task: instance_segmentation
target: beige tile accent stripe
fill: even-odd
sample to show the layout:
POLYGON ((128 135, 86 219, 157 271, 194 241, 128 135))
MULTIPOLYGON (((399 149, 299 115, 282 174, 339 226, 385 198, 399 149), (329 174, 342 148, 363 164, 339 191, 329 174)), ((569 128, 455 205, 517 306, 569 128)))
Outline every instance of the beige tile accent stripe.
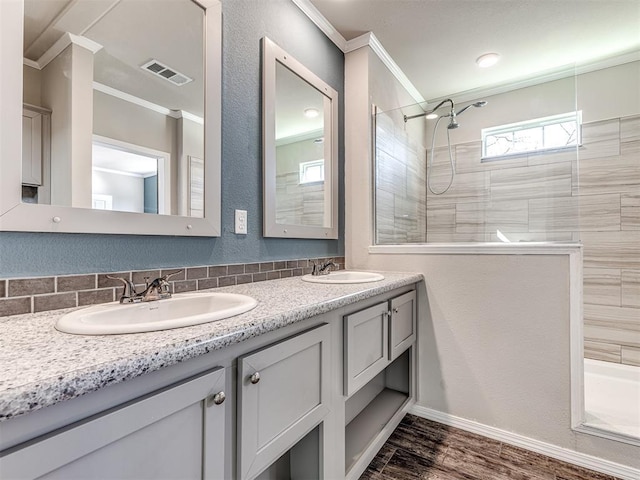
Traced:
MULTIPOLYGON (((118 299, 122 291, 121 282, 110 279, 106 275, 121 277, 131 280, 137 287, 144 287, 146 279, 153 279, 181 268, 168 268, 151 270, 26 278, 6 279, 0 280, 0 317, 112 302, 118 299)), ((313 262, 322 262, 331 259, 344 269, 344 257, 320 258, 275 261, 256 263, 186 267, 182 273, 171 278, 170 283, 174 293, 179 293, 302 275, 310 273, 313 262)))

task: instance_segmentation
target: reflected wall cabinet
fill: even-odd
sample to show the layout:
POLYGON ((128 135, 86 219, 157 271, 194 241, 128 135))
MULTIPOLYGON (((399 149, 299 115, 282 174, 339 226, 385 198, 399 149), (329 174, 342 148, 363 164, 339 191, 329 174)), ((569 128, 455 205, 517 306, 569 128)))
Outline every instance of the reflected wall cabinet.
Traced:
POLYGON ((43 180, 42 176, 43 160, 47 159, 49 155, 50 135, 50 112, 39 108, 25 105, 23 108, 22 127, 22 184, 32 186, 41 186, 43 180))

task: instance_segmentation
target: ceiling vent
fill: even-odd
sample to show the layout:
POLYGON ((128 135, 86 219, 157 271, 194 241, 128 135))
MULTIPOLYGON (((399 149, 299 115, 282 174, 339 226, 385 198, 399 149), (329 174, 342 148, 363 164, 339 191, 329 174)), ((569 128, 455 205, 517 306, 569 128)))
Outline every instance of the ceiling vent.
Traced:
POLYGON ((140 66, 141 68, 178 86, 184 85, 193 81, 193 79, 162 63, 154 59, 140 66))

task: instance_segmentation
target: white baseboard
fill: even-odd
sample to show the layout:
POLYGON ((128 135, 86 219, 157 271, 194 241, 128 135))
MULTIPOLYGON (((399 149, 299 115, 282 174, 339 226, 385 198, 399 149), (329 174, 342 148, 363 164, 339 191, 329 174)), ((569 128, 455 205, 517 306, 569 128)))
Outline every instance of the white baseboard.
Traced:
POLYGON ((627 466, 589 455, 564 448, 480 423, 417 405, 413 405, 410 411, 414 415, 477 434, 554 458, 559 460, 626 480, 636 480, 640 478, 640 469, 627 466))

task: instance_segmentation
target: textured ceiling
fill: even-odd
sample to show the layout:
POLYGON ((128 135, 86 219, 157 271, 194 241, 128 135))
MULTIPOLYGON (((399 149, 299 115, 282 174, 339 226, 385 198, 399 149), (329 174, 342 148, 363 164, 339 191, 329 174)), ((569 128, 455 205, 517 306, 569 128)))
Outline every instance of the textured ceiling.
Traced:
POLYGON ((579 63, 585 63, 640 49, 640 0, 309 0, 348 41, 371 30, 385 49, 425 99, 433 100, 479 89, 485 89, 533 77, 579 63), (495 67, 480 70, 475 63, 477 57, 486 52, 499 52, 502 58, 495 67))

